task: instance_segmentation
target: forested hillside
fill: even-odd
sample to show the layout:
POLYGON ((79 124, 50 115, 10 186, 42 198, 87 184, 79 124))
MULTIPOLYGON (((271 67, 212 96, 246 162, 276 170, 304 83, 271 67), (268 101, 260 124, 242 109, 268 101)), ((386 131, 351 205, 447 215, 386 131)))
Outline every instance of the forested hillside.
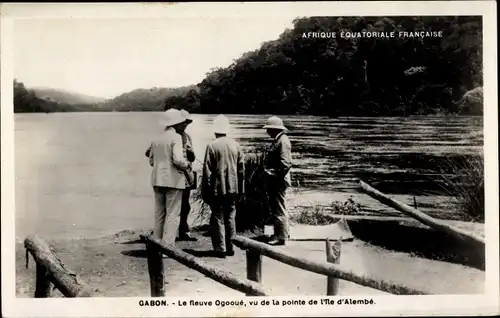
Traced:
POLYGON ((214 70, 184 99, 173 98, 166 102, 171 107, 189 105, 191 110, 204 113, 250 113, 305 114, 336 116, 379 116, 445 113, 482 114, 482 21, 479 17, 312 17, 296 19, 293 28, 282 33, 279 39, 263 44, 260 49, 245 54, 228 67, 214 70), (371 37, 343 38, 339 36, 342 31, 355 32, 361 31, 395 32, 396 38, 371 37), (400 31, 442 31, 442 37, 398 37, 400 31), (307 32, 336 32, 337 38, 317 38, 307 37, 307 32))
POLYGON ((72 105, 91 104, 95 104, 100 103, 105 101, 105 98, 101 98, 93 96, 89 96, 84 94, 57 89, 41 87, 32 88, 36 96, 42 99, 50 101, 72 105))
POLYGON ((48 113, 53 112, 88 111, 98 111, 99 109, 96 105, 88 104, 78 104, 75 102, 71 103, 52 100, 42 97, 37 96, 35 90, 26 88, 22 82, 14 80, 13 86, 14 92, 14 113, 39 112, 44 112, 48 113))
POLYGON ((186 92, 195 87, 194 85, 188 87, 168 88, 137 89, 109 100, 99 105, 102 110, 111 111, 163 111, 165 100, 170 97, 185 96, 186 92))
POLYGON ((483 114, 482 35, 482 17, 321 17, 299 18, 294 21, 294 28, 285 30, 276 40, 264 43, 259 49, 244 54, 227 67, 213 69, 198 85, 176 88, 137 89, 101 103, 79 104, 45 100, 26 88, 19 82, 15 82, 15 112, 66 111, 160 111, 165 107, 186 108, 192 112, 207 113, 240 113, 307 114, 333 116, 398 116, 434 114, 483 114), (342 37, 341 32, 394 32, 396 36, 392 38, 380 37, 342 37), (442 32, 442 37, 399 36, 401 32, 410 32, 423 31, 442 32), (337 38, 310 36, 311 32, 335 33, 337 38))
POLYGON ((180 96, 181 100, 195 86, 175 88, 165 88, 137 89, 108 100, 100 101, 94 98, 80 94, 60 91, 53 89, 28 88, 20 81, 14 80, 14 113, 31 112, 67 112, 88 111, 92 112, 121 111, 163 111, 166 99, 173 96, 180 96))

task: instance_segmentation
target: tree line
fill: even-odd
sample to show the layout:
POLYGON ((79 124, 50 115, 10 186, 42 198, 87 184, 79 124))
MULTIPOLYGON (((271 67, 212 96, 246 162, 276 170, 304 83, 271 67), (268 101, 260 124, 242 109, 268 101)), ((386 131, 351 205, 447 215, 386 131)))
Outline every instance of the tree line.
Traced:
POLYGON ((197 85, 179 88, 139 89, 100 104, 92 105, 72 105, 43 100, 25 88, 22 83, 15 81, 14 107, 16 112, 71 111, 157 111, 170 108, 184 108, 197 113, 282 114, 304 114, 330 116, 399 116, 437 114, 457 114, 480 115, 483 111, 482 32, 482 17, 452 16, 439 17, 433 16, 419 17, 401 16, 397 17, 318 17, 298 18, 293 21, 293 28, 285 30, 276 40, 263 43, 259 49, 244 54, 227 67, 215 68, 197 85), (396 34, 416 31, 441 32, 442 37, 339 37, 340 32, 392 32, 396 34), (304 36, 311 32, 337 33, 336 38, 304 36))
POLYGON ((13 82, 14 98, 13 102, 14 106, 14 113, 30 113, 34 112, 38 113, 65 112, 92 111, 99 111, 99 109, 96 105, 90 104, 73 104, 51 100, 44 99, 37 96, 34 90, 28 88, 21 82, 15 79, 13 82))
POLYGON ((77 112, 81 111, 92 112, 108 112, 147 111, 164 111, 164 101, 171 96, 175 96, 184 94, 195 85, 176 88, 163 88, 137 89, 120 95, 111 99, 96 103, 85 103, 79 102, 79 96, 72 96, 72 93, 65 93, 64 98, 59 98, 60 92, 56 90, 51 90, 51 96, 38 96, 39 90, 27 88, 22 82, 14 80, 14 113, 33 112, 77 112))
POLYGON ((312 17, 294 19, 293 28, 285 30, 276 40, 263 43, 258 50, 247 52, 228 67, 213 69, 203 81, 185 95, 172 97, 166 100, 167 107, 186 107, 193 111, 203 113, 243 113, 304 114, 332 116, 396 116, 457 113, 462 114, 482 114, 482 17, 406 17, 312 17), (412 31, 442 32, 442 37, 403 37, 387 38, 373 37, 341 38, 337 35, 343 32, 403 32, 412 31), (324 32, 337 34, 336 38, 306 37, 307 32, 324 32))

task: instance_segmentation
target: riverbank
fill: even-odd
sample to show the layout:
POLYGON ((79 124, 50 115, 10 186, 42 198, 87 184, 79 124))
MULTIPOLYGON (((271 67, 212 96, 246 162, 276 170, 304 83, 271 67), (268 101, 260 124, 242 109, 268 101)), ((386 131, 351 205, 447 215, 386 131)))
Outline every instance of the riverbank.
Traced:
MULTIPOLYGON (((96 297, 114 297, 149 296, 149 279, 144 245, 135 241, 144 229, 122 231, 114 235, 93 239, 47 240, 54 248, 58 256, 69 268, 77 273, 80 279, 93 288, 96 297)), ((342 248, 341 265, 347 266, 355 272, 402 284, 434 294, 474 294, 483 292, 485 272, 461 265, 417 257, 409 253, 393 252, 355 239, 351 242, 344 242, 342 248)), ((263 283, 271 295, 281 296, 292 295, 324 295, 326 290, 326 280, 324 276, 296 269, 264 257, 263 266, 263 283)), ((166 278, 166 294, 174 296, 206 296, 216 294, 223 296, 241 296, 241 294, 211 280, 171 259, 165 258, 166 278)), ((20 241, 16 245, 16 296, 21 297, 33 297, 35 282, 35 265, 30 255, 29 269, 25 267, 25 251, 20 241)), ((321 261, 325 259, 324 242, 291 241, 284 249, 293 254, 321 261)), ((245 278, 245 253, 237 248, 235 256, 223 260, 208 257, 201 259, 206 263, 222 268, 241 278, 245 278)), ((340 295, 375 295, 384 293, 347 282, 340 281, 340 295)), ((211 250, 211 243, 209 238, 202 236, 200 232, 194 232, 200 241, 176 243, 180 248, 198 251, 211 250)), ((307 227, 293 226, 292 231, 295 237, 307 236, 307 227)), ((61 297, 60 293, 56 291, 54 297, 61 297)))

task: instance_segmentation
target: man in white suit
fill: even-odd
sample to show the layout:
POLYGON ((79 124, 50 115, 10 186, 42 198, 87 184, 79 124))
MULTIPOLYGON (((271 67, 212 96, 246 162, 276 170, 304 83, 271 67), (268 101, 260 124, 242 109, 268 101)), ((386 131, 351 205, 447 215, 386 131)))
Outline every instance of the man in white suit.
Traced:
MULTIPOLYGON (((188 216, 191 210, 190 199, 191 190, 195 189, 197 184, 197 175, 195 171, 192 171, 185 174, 186 178, 186 187, 183 193, 179 227, 177 241, 197 241, 197 239, 190 235, 190 229, 188 223, 188 216)), ((196 157, 193 148, 191 136, 184 130, 193 122, 188 111, 182 109, 180 111, 185 120, 184 124, 185 127, 179 129, 183 144, 183 154, 186 160, 192 163, 195 161, 196 157)), ((146 157, 150 157, 151 147, 149 146, 145 154, 146 157)))
POLYGON ((180 111, 176 109, 170 109, 163 113, 162 125, 166 128, 163 132, 153 140, 149 154, 149 163, 153 167, 151 175, 151 184, 154 190, 155 202, 155 218, 153 234, 155 238, 162 239, 168 244, 174 244, 179 225, 183 191, 186 187, 186 174, 191 172, 191 163, 184 157, 183 150, 183 146, 181 134, 186 127, 185 120, 180 111), (166 224, 165 237, 164 234, 165 222, 166 224))

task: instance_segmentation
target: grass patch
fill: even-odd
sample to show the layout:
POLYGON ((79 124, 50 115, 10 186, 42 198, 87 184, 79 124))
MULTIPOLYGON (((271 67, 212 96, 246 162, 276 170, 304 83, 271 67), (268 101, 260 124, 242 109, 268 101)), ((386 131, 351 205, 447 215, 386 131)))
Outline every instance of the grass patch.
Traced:
POLYGON ((445 164, 440 167, 437 181, 441 186, 445 192, 452 200, 450 207, 455 209, 458 207, 458 212, 463 220, 484 223, 485 208, 484 207, 484 159, 480 156, 462 156, 456 160, 450 160, 445 164))
POLYGON ((291 215, 290 220, 295 223, 299 224, 314 225, 328 225, 337 222, 339 215, 357 215, 361 214, 361 205, 355 202, 352 198, 349 198, 343 202, 339 201, 334 201, 329 205, 311 205, 306 207, 302 207, 295 213, 291 215))

